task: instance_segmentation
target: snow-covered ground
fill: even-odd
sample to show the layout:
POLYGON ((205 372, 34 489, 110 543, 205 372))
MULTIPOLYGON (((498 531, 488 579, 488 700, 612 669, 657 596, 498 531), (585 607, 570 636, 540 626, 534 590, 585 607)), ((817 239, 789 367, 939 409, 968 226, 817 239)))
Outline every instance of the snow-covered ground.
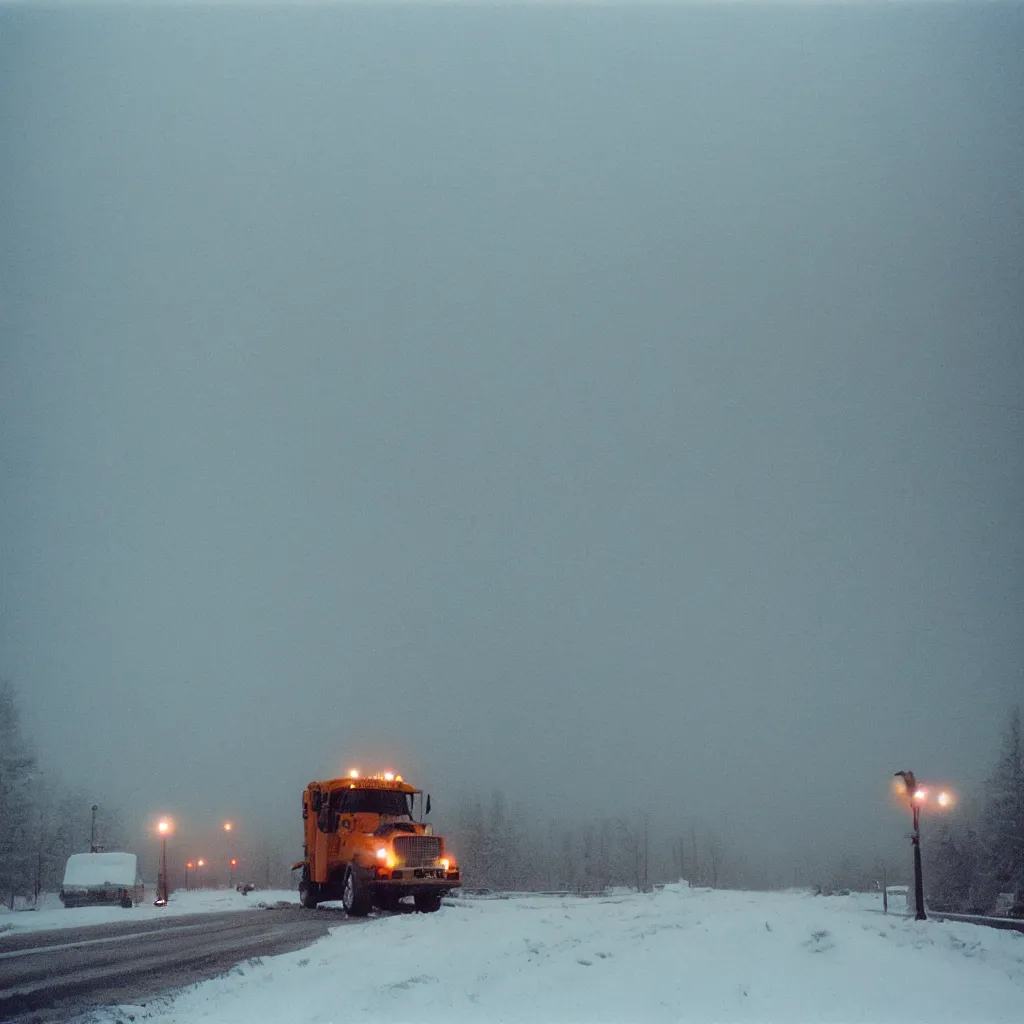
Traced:
POLYGON ((117 905, 73 908, 64 908, 56 894, 46 894, 39 909, 10 912, 0 907, 0 935, 30 931, 58 929, 116 922, 133 922, 141 920, 160 919, 176 915, 250 909, 282 902, 298 903, 298 892, 283 890, 257 890, 245 895, 232 890, 205 890, 177 891, 173 893, 167 906, 162 908, 153 906, 154 892, 147 888, 147 899, 138 906, 126 910, 117 905))
POLYGON ((322 1024, 361 1021, 471 1022, 528 1021, 532 1024, 611 1021, 895 1022, 1019 1022, 1024 1016, 1024 935, 963 924, 922 922, 880 913, 878 899, 697 890, 669 887, 653 894, 588 898, 451 899, 438 914, 382 916, 339 928, 307 949, 251 963, 146 1007, 124 1007, 87 1018, 103 1022, 129 1019, 157 1024, 322 1024))

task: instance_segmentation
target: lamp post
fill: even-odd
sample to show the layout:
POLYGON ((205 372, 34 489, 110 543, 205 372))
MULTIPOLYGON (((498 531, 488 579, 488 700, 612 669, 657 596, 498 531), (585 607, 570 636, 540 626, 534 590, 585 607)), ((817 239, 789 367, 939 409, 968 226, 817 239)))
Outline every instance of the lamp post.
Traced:
POLYGON ((157 831, 161 838, 161 856, 157 898, 154 905, 165 906, 168 902, 168 883, 166 849, 167 837, 171 830, 171 823, 166 819, 161 819, 157 825, 157 831))
MULTIPOLYGON (((224 858, 229 860, 231 852, 231 842, 234 825, 230 820, 223 823, 224 839, 224 858)), ((231 886, 231 865, 229 865, 228 878, 228 886, 229 890, 231 886)))
MULTIPOLYGON (((912 826, 911 839, 913 851, 915 906, 915 920, 926 920, 922 873, 920 830, 920 810, 929 798, 929 789, 918 782, 912 771, 898 771, 893 777, 902 779, 904 794, 908 800, 912 811, 912 826)), ((935 796, 935 803, 942 809, 948 809, 954 800, 948 791, 942 791, 935 796)))
POLYGON ((231 858, 229 861, 229 874, 228 887, 233 889, 234 881, 234 872, 238 862, 236 858, 231 858))
POLYGON ((187 861, 185 865, 185 887, 187 891, 190 888, 189 883, 189 871, 193 869, 194 865, 192 861, 187 861))
POLYGON ((203 881, 202 870, 205 865, 205 861, 203 858, 199 858, 196 863, 198 874, 199 875, 198 882, 199 887, 201 887, 203 881))

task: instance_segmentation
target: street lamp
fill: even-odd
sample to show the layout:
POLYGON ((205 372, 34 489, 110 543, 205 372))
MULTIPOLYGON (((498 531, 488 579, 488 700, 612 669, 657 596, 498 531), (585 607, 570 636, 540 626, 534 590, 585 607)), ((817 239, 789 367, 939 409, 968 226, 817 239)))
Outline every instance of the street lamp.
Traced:
POLYGON ((192 861, 187 861, 185 865, 185 887, 187 891, 190 888, 189 883, 189 871, 193 869, 194 865, 192 861))
POLYGON ((231 858, 229 862, 229 881, 228 883, 229 889, 233 887, 234 881, 234 872, 238 863, 236 858, 231 858))
MULTIPOLYGON (((229 859, 232 851, 232 834, 234 826, 232 822, 229 820, 223 823, 224 840, 223 855, 225 859, 229 859)), ((232 882, 232 873, 231 869, 232 865, 229 864, 228 879, 228 884, 227 886, 230 890, 232 882)))
POLYGON ((203 880, 202 871, 205 865, 205 861, 203 858, 199 858, 196 863, 199 877, 199 887, 202 887, 203 880))
POLYGON ((157 898, 154 905, 165 906, 168 902, 168 882, 166 850, 167 837, 172 828, 170 821, 162 818, 157 825, 157 831, 161 838, 161 856, 157 898))
MULTIPOLYGON (((915 920, 926 920, 923 887, 920 838, 920 811, 922 806, 926 804, 931 795, 928 787, 918 782, 912 771, 900 771, 894 774, 894 778, 902 778, 903 787, 911 808, 913 826, 911 836, 913 851, 915 903, 915 920)), ((945 789, 934 796, 935 802, 941 809, 948 809, 953 804, 953 796, 945 789)))

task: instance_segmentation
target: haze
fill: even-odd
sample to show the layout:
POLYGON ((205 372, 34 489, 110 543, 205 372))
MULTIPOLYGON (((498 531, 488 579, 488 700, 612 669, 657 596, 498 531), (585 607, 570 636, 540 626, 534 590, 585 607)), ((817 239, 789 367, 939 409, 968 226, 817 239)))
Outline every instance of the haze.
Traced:
POLYGON ((65 779, 126 807, 140 837, 156 812, 205 823, 225 814, 301 848, 297 812, 303 783, 354 766, 395 769, 430 788, 439 813, 498 788, 539 818, 631 813, 718 830, 753 858, 779 865, 840 850, 903 852, 904 823, 888 804, 888 778, 904 767, 969 788, 987 773, 1007 709, 1023 698, 1021 395, 1024 388, 1024 13, 1010 6, 473 8, 376 5, 372 7, 0 10, 0 191, 3 225, 0 672, 16 685, 41 759, 65 779))

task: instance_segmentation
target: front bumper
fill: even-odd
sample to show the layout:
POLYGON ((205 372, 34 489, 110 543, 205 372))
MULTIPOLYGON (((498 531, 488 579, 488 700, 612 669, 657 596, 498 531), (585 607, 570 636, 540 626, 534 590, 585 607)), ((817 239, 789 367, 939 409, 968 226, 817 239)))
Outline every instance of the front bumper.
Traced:
POLYGON ((369 881, 378 889, 391 891, 420 892, 440 890, 449 890, 461 887, 461 875, 458 869, 446 869, 439 867, 398 867, 394 868, 376 867, 373 876, 369 881))

